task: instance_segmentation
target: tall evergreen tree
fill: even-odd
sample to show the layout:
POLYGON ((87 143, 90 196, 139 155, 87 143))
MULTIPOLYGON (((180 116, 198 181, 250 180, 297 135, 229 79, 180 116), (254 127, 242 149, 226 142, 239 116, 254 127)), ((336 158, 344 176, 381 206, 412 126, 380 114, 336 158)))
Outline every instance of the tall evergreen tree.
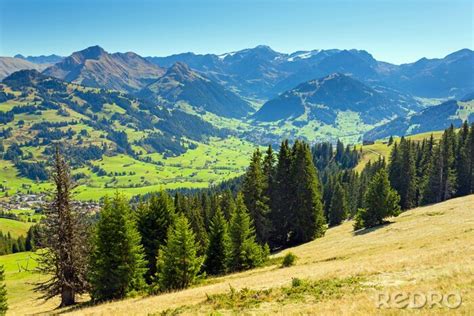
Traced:
POLYGON ((249 166, 244 178, 242 186, 242 191, 244 198, 245 204, 250 213, 255 225, 257 240, 261 243, 265 243, 268 239, 270 224, 268 218, 268 214, 270 210, 269 205, 269 198, 265 195, 266 185, 266 179, 263 171, 262 156, 258 148, 253 155, 249 166))
POLYGON ((287 139, 281 144, 278 156, 278 160, 275 174, 274 189, 272 190, 271 209, 270 215, 272 228, 271 237, 271 243, 273 248, 277 248, 283 246, 287 243, 290 220, 290 213, 291 201, 294 195, 293 189, 290 184, 292 159, 293 159, 287 139))
POLYGON ((340 224, 347 216, 347 208, 346 195, 343 186, 337 181, 334 188, 334 192, 332 196, 329 212, 329 226, 335 226, 340 224))
POLYGON ((456 192, 458 196, 461 196, 469 194, 471 190, 471 185, 470 185, 472 176, 470 171, 472 157, 470 152, 470 148, 469 144, 470 140, 469 126, 466 120, 458 133, 457 149, 456 154, 455 164, 456 170, 456 177, 457 181, 456 184, 457 192, 456 192))
POLYGON ((5 315, 8 309, 7 292, 6 286, 4 282, 5 278, 4 265, 0 266, 0 315, 5 315))
POLYGON ((209 245, 207 249, 206 257, 204 265, 206 272, 210 274, 221 274, 225 273, 230 265, 231 255, 231 243, 228 229, 228 225, 221 210, 219 208, 215 213, 209 229, 209 245))
POLYGON ((35 290, 43 293, 41 297, 45 299, 49 299, 59 295, 61 297, 60 306, 65 307, 76 303, 76 295, 85 293, 88 286, 86 278, 88 246, 88 228, 85 220, 86 214, 81 210, 72 208, 72 192, 74 185, 68 164, 60 153, 58 145, 55 151, 52 177, 54 184, 54 189, 52 201, 44 213, 45 217, 41 222, 41 247, 48 249, 39 254, 37 271, 50 277, 45 281, 37 283, 35 290))
POLYGON ((140 234, 147 264, 147 272, 145 275, 147 283, 151 283, 153 277, 156 273, 156 256, 160 247, 166 240, 168 228, 174 223, 176 217, 174 204, 172 199, 167 192, 163 191, 159 193, 152 195, 150 199, 138 209, 138 216, 137 227, 140 234))
POLYGON ((183 216, 179 216, 174 225, 169 228, 166 244, 160 247, 158 257, 157 278, 160 291, 165 291, 179 289, 183 289, 194 283, 203 263, 203 258, 197 255, 198 246, 195 240, 195 236, 188 222, 187 218, 183 216))
POLYGON ((380 169, 375 175, 369 185, 365 197, 365 201, 366 209, 360 209, 356 217, 355 230, 364 227, 371 227, 382 224, 385 218, 391 216, 398 216, 400 209, 399 202, 400 198, 396 191, 391 188, 387 173, 384 169, 380 169))
POLYGON ((198 253, 203 254, 207 248, 208 244, 208 234, 206 230, 205 217, 203 214, 204 210, 203 212, 201 201, 199 198, 196 198, 190 201, 189 209, 190 207, 188 219, 195 235, 197 242, 199 246, 198 253))
POLYGON ((470 189, 469 193, 474 193, 474 123, 471 124, 471 125, 466 147, 467 155, 469 155, 470 159, 469 160, 469 164, 467 173, 470 174, 470 182, 467 186, 471 188, 470 189))
POLYGON ((235 210, 235 203, 234 198, 229 188, 222 193, 222 196, 220 202, 220 208, 222 211, 224 215, 226 220, 229 221, 231 217, 231 215, 235 210))
POLYGON ((272 190, 274 186, 275 176, 275 156, 271 145, 269 145, 266 152, 265 156, 263 160, 264 187, 264 191, 263 193, 268 204, 269 208, 271 207, 270 202, 273 195, 272 190))
POLYGON ((326 223, 323 212, 323 207, 321 199, 321 187, 318 176, 311 157, 311 153, 308 145, 302 142, 296 141, 293 147, 293 155, 294 159, 291 168, 291 175, 289 179, 290 185, 294 187, 291 201, 290 214, 291 218, 289 224, 289 244, 298 244, 310 241, 317 237, 324 235, 326 223))
POLYGON ((92 299, 98 301, 123 298, 133 291, 140 290, 144 284, 144 275, 146 271, 143 248, 140 242, 140 236, 127 201, 123 195, 116 193, 112 199, 106 197, 98 220, 93 238, 93 247, 90 258, 90 273, 91 293, 92 299))
POLYGON ((455 194, 456 176, 454 166, 454 130, 452 127, 444 132, 439 145, 435 147, 434 151, 428 172, 428 180, 427 180, 424 188, 423 199, 423 204, 432 203, 436 203, 448 199, 455 194))
POLYGON ((256 239, 255 230, 253 226, 252 220, 245 205, 242 194, 239 193, 236 200, 236 209, 231 218, 230 225, 230 234, 232 246, 231 258, 230 265, 233 270, 240 270, 252 268, 260 265, 265 261, 268 254, 262 247, 257 244, 256 239))
POLYGON ((393 186, 400 196, 400 205, 403 210, 409 209, 417 206, 417 202, 416 195, 417 189, 416 162, 415 158, 414 147, 410 141, 402 138, 400 145, 400 173, 398 183, 400 187, 396 187, 393 186))

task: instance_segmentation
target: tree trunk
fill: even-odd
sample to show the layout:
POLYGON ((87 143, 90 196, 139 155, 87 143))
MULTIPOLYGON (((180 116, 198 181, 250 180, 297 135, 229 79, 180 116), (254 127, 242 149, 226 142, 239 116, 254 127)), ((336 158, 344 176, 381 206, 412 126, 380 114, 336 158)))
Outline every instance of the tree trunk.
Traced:
POLYGON ((69 287, 65 287, 67 288, 63 288, 61 295, 61 302, 60 307, 64 307, 74 305, 75 303, 75 294, 73 289, 69 287))

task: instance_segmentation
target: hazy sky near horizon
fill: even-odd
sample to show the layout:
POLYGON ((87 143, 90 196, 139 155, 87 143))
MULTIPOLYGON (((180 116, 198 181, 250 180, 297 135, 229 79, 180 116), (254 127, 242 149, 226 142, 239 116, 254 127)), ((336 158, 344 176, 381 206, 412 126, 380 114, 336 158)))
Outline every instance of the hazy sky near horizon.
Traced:
POLYGON ((352 1, 330 0, 321 1, 297 0, 154 0, 0 0, 0 56, 60 54, 64 56, 93 45, 99 45, 109 52, 119 52, 133 51, 143 56, 164 56, 182 52, 209 53, 224 53, 265 44, 282 53, 303 50, 339 48, 344 49, 354 48, 368 50, 376 59, 398 64, 414 61, 422 57, 442 57, 461 48, 473 48, 473 0, 430 1, 424 0, 357 0, 352 1))

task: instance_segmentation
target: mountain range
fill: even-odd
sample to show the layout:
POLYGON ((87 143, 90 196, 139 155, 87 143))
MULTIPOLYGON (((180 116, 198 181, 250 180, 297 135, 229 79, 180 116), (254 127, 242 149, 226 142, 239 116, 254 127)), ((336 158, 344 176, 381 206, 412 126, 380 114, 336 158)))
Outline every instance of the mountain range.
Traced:
POLYGON ((276 52, 266 45, 221 55, 206 54, 202 55, 190 53, 179 54, 166 57, 146 57, 152 62, 163 67, 168 67, 177 61, 186 63, 192 68, 199 71, 246 96, 261 99, 268 99, 294 87, 303 82, 323 77, 337 72, 351 75, 355 78, 369 84, 384 85, 397 90, 417 96, 430 98, 451 97, 461 97, 474 90, 474 52, 466 48, 439 59, 431 59, 423 58, 416 62, 400 65, 396 65, 376 60, 372 55, 363 50, 341 50, 337 49, 305 51, 300 51, 290 54, 276 52))
POLYGON ((252 109, 248 103, 231 91, 226 89, 219 84, 192 70, 185 64, 181 62, 177 62, 170 67, 164 75, 141 90, 138 95, 144 98, 159 102, 165 102, 171 105, 180 101, 185 102, 198 109, 202 109, 220 116, 231 117, 242 117, 248 114, 252 109))
POLYGON ((309 120, 318 120, 326 124, 334 124, 339 111, 350 111, 360 113, 363 122, 367 124, 375 124, 380 121, 400 116, 404 116, 409 112, 420 108, 419 102, 408 96, 399 94, 389 97, 381 89, 377 90, 368 86, 353 78, 343 74, 336 73, 320 79, 312 80, 302 83, 295 88, 283 93, 276 98, 267 102, 255 113, 254 118, 258 121, 276 121, 284 119, 297 118, 305 113, 309 120))
POLYGON ((45 69, 43 74, 67 81, 88 86, 130 92, 137 91, 144 87, 164 74, 165 70, 132 52, 108 54, 105 50, 98 46, 93 46, 79 52, 76 52, 54 65, 45 69))
POLYGON ((399 117, 383 125, 377 127, 365 133, 364 140, 374 140, 386 138, 390 136, 402 136, 415 134, 438 130, 442 130, 448 128, 451 124, 458 127, 465 121, 474 122, 474 100, 473 96, 468 96, 460 101, 456 100, 450 100, 434 106, 429 107, 420 112, 407 116, 399 117))
POLYGON ((195 115, 191 115, 176 109, 167 109, 146 101, 138 99, 126 93, 82 86, 68 83, 33 70, 21 70, 5 78, 0 85, 0 104, 6 102, 13 105, 8 111, 0 111, 0 121, 5 139, 11 142, 21 142, 40 148, 49 145, 53 140, 68 139, 67 146, 76 145, 80 147, 99 144, 111 153, 126 153, 132 156, 138 155, 131 146, 138 145, 150 152, 158 152, 167 155, 175 155, 183 153, 195 141, 201 141, 211 136, 225 137, 227 132, 216 128, 195 115), (23 120, 26 114, 29 120, 23 120), (135 139, 129 139, 133 133, 135 139))
MULTIPOLYGON (((323 50, 299 51, 289 54, 277 52, 266 46, 261 45, 254 48, 219 55, 186 53, 163 57, 142 57, 132 52, 124 53, 109 53, 99 46, 90 47, 66 57, 56 56, 0 57, 0 78, 22 69, 36 69, 46 76, 79 85, 124 93, 130 98, 137 98, 162 109, 186 111, 181 105, 186 104, 193 108, 192 114, 200 115, 209 112, 221 117, 242 120, 249 124, 243 134, 250 135, 262 126, 265 133, 272 122, 280 126, 285 122, 291 122, 284 135, 299 135, 297 130, 304 126, 316 130, 318 123, 332 128, 326 135, 333 138, 336 130, 342 130, 337 120, 357 119, 357 133, 364 132, 367 137, 381 136, 387 133, 403 134, 415 129, 409 120, 416 120, 419 115, 437 115, 442 119, 434 107, 426 109, 427 104, 438 104, 447 99, 458 99, 474 92, 474 54, 472 50, 463 49, 438 59, 423 58, 413 63, 396 65, 376 60, 372 55, 363 50, 323 50), (373 133, 368 130, 375 127, 373 133)), ((275 132, 279 127, 270 126, 276 138, 284 134, 275 132)), ((446 118, 440 126, 445 126, 450 119, 446 118)), ((471 111, 469 107, 460 112, 471 111)), ((221 124, 219 128, 228 128, 221 124)))

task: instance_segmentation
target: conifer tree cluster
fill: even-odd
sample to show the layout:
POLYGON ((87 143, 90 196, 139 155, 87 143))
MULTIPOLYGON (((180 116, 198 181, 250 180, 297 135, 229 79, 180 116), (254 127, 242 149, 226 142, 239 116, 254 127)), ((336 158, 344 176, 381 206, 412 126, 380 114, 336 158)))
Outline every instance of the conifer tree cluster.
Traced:
POLYGON ((418 142, 411 141, 402 137, 399 143, 394 143, 391 153, 388 169, 390 183, 400 196, 400 207, 404 210, 421 205, 440 202, 454 197, 466 195, 474 192, 474 125, 469 126, 466 121, 459 130, 455 131, 453 126, 445 130, 441 138, 438 142, 434 140, 433 136, 418 142))
POLYGON ((291 145, 288 141, 283 141, 277 153, 270 145, 263 154, 258 148, 253 154, 247 170, 241 179, 226 186, 183 194, 177 191, 173 198, 165 190, 131 202, 119 194, 105 198, 102 209, 92 228, 91 234, 80 213, 71 207, 71 192, 73 185, 67 164, 57 151, 53 176, 55 187, 53 201, 44 221, 28 235, 33 247, 44 247, 40 261, 40 271, 53 277, 36 287, 47 299, 58 295, 62 297, 62 306, 74 303, 76 294, 89 293, 93 299, 98 301, 123 298, 139 291, 163 292, 186 288, 207 275, 220 275, 261 266, 268 257, 271 248, 275 250, 303 243, 324 235, 327 226, 337 226, 347 219, 355 219, 355 229, 371 227, 383 224, 387 217, 396 216, 403 210, 429 203, 433 203, 474 192, 474 124, 470 128, 466 122, 458 132, 452 127, 444 131, 441 140, 435 141, 433 136, 420 141, 414 141, 404 138, 390 141, 391 153, 387 163, 382 157, 375 161, 369 161, 360 173, 354 170, 362 153, 338 141, 335 150, 330 143, 317 144, 311 148, 306 142, 296 141, 291 145))

